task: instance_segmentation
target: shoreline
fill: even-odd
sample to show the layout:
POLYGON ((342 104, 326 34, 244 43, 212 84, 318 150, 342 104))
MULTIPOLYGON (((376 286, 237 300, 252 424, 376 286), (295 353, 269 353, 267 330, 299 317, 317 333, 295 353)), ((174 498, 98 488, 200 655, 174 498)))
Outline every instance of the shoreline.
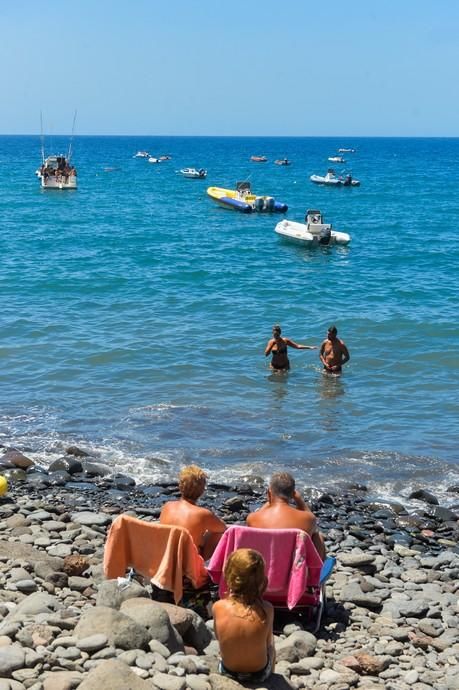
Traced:
MULTIPOLYGON (((217 674, 218 647, 211 626, 185 608, 151 601, 148 588, 135 583, 121 593, 115 581, 105 581, 101 569, 106 532, 113 518, 124 511, 147 520, 157 519, 162 503, 178 494, 176 481, 139 486, 127 475, 111 475, 76 447, 59 461, 61 468, 49 473, 28 465, 26 456, 14 450, 8 457, 20 481, 11 479, 8 493, 0 499, 0 676, 8 679, 8 690, 69 690, 75 687, 93 690, 104 680, 112 690, 235 690, 241 686, 217 674), (119 631, 130 620, 129 636, 119 631)), ((459 679, 459 634, 457 630, 457 601, 459 565, 459 526, 457 513, 437 505, 425 503, 425 510, 409 514, 401 503, 370 500, 363 486, 355 484, 340 493, 312 488, 304 492, 325 536, 328 552, 338 557, 337 565, 327 585, 328 610, 318 634, 313 636, 294 612, 276 627, 277 672, 262 686, 275 690, 345 690, 356 687, 365 690, 457 690, 459 679)), ((210 481, 202 504, 213 508, 228 524, 244 521, 246 514, 264 502, 265 486, 262 482, 222 484, 210 481)), ((434 498, 426 493, 423 500, 434 498)))

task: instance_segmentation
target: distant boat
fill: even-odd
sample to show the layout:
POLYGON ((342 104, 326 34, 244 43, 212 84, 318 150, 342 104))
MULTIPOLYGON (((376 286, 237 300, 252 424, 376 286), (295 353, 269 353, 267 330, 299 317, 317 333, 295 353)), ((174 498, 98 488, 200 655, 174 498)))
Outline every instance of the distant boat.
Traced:
POLYGON ((284 159, 277 159, 273 162, 277 165, 282 166, 287 166, 291 165, 291 162, 286 158, 282 158, 284 159))
POLYGON ((236 190, 232 190, 216 187, 209 187, 206 193, 221 206, 244 213, 261 212, 278 212, 283 213, 288 210, 287 204, 277 201, 271 196, 259 196, 252 193, 250 182, 238 182, 236 186, 236 190))
POLYGON ((159 158, 155 158, 157 157, 150 156, 148 159, 148 162, 152 164, 158 164, 162 162, 163 161, 159 158))
POLYGON ((37 176, 40 180, 42 189, 59 189, 57 190, 77 189, 77 171, 75 167, 71 162, 72 147, 76 118, 76 111, 75 111, 68 151, 66 155, 62 154, 45 156, 45 152, 42 115, 40 115, 41 125, 41 134, 42 164, 36 171, 37 176))
POLYGON ((159 156, 159 158, 160 161, 164 161, 171 160, 171 156, 169 155, 163 155, 159 156))
POLYGON ((307 211, 304 223, 295 222, 285 219, 279 222, 275 228, 275 232, 282 238, 295 243, 311 247, 322 245, 328 246, 336 244, 347 245, 351 240, 350 235, 346 233, 335 231, 331 224, 325 223, 321 211, 311 209, 307 211))
POLYGON ((321 176, 313 174, 310 177, 311 182, 320 185, 340 187, 355 187, 360 186, 360 181, 353 178, 351 174, 349 173, 344 176, 336 177, 333 169, 328 169, 328 170, 325 176, 321 176))
POLYGON ((344 158, 341 156, 330 156, 332 157, 328 157, 328 161, 336 163, 344 163, 346 162, 344 158))
POLYGON ((355 149, 351 148, 339 148, 338 151, 338 153, 355 153, 355 149))
POLYGON ((253 155, 250 157, 250 161, 255 162, 267 162, 267 157, 262 155, 253 155))
POLYGON ((135 158, 147 158, 147 160, 150 156, 150 154, 146 151, 139 151, 132 157, 135 158))
POLYGON ((184 177, 192 179, 202 179, 206 178, 207 174, 207 170, 203 169, 204 168, 199 169, 193 168, 185 168, 180 170, 180 174, 184 177))

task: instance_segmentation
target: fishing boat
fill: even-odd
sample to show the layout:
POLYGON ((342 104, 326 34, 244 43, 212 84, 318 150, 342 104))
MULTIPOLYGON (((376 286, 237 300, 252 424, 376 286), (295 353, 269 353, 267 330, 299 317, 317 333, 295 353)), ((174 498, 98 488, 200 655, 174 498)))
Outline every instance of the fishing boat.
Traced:
POLYGON ((282 158, 284 159, 277 159, 273 162, 277 165, 282 166, 287 166, 291 165, 291 162, 286 158, 282 158))
POLYGON ((347 245, 351 240, 350 235, 346 233, 335 231, 331 224, 324 222, 323 214, 318 210, 311 209, 306 212, 305 223, 296 222, 285 219, 279 222, 275 228, 275 232, 284 239, 305 246, 312 247, 321 245, 328 246, 337 244, 342 245, 347 245))
POLYGON ((75 167, 71 162, 72 151, 72 147, 76 118, 76 110, 75 112, 73 122, 71 135, 67 154, 51 155, 46 156, 45 151, 42 116, 40 114, 41 126, 41 143, 42 165, 36 170, 36 174, 40 181, 42 189, 59 189, 57 190, 77 189, 77 171, 75 167))
POLYGON ((255 162, 267 162, 267 157, 263 155, 253 155, 250 157, 250 161, 255 162))
POLYGON ((221 206, 244 213, 261 212, 276 212, 283 213, 288 210, 288 205, 275 200, 273 196, 260 196, 252 193, 250 182, 238 182, 235 190, 231 190, 217 187, 208 187, 207 194, 221 206))
POLYGON ((337 177, 333 169, 328 169, 328 170, 325 176, 321 176, 313 174, 310 177, 311 182, 320 185, 339 187, 355 187, 360 186, 360 181, 353 178, 351 174, 349 173, 343 176, 337 177))
POLYGON ((147 151, 139 151, 132 157, 141 159, 143 158, 147 159, 151 156, 150 155, 147 151))
POLYGON ((342 156, 338 155, 336 156, 334 156, 328 157, 328 161, 338 163, 344 163, 346 162, 344 158, 342 156))
POLYGON ((206 178, 207 174, 207 170, 203 169, 204 168, 199 169, 193 168, 184 168, 179 171, 182 176, 186 178, 193 179, 202 179, 206 178))

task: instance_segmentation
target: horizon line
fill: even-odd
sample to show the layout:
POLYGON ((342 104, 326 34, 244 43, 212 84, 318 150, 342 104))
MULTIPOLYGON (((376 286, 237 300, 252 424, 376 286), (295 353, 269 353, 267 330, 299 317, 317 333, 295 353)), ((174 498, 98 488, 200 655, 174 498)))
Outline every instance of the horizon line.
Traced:
POLYGON ((73 138, 82 137, 117 137, 134 138, 138 137, 149 138, 153 137, 158 138, 223 138, 272 139, 362 139, 459 139, 459 135, 341 135, 337 134, 321 135, 273 135, 227 134, 223 135, 213 134, 113 134, 90 134, 52 133, 43 135, 37 131, 30 133, 0 133, 0 137, 21 137, 38 136, 52 137, 59 136, 66 137, 73 136, 73 138))

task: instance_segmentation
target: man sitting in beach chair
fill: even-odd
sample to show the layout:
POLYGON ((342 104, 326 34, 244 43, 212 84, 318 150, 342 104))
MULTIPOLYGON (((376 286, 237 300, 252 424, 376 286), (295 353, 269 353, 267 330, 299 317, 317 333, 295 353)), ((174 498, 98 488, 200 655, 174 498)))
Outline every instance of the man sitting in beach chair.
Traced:
POLYGON ((176 605, 182 600, 184 584, 188 579, 194 589, 202 588, 208 581, 208 574, 202 557, 198 552, 191 535, 185 528, 150 522, 123 514, 114 519, 109 531, 104 552, 104 574, 108 579, 123 578, 130 567, 149 580, 152 584, 161 590, 172 593, 176 605))
POLYGON ((177 501, 167 502, 163 507, 159 519, 161 524, 172 525, 187 528, 199 552, 205 560, 211 556, 219 540, 226 529, 226 524, 210 510, 196 504, 206 489, 207 475, 203 470, 195 465, 190 465, 182 469, 179 476, 179 487, 181 498, 177 501))
POLYGON ((322 562, 325 558, 325 546, 323 537, 318 529, 317 520, 295 487, 295 480, 288 472, 274 473, 271 478, 267 494, 267 502, 258 510, 249 514, 246 521, 248 526, 260 529, 300 529, 309 534, 322 562))

